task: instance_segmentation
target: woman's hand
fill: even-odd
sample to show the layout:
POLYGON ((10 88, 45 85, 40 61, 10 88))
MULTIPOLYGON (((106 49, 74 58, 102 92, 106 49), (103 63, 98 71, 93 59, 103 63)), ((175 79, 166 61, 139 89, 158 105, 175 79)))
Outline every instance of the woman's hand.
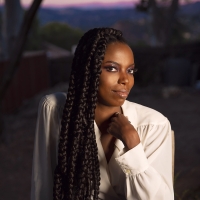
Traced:
POLYGON ((107 130, 107 132, 114 136, 115 137, 119 139, 124 143, 125 147, 129 150, 133 148, 139 144, 140 143, 140 139, 136 130, 133 126, 123 114, 116 113, 111 117, 111 121, 107 130))

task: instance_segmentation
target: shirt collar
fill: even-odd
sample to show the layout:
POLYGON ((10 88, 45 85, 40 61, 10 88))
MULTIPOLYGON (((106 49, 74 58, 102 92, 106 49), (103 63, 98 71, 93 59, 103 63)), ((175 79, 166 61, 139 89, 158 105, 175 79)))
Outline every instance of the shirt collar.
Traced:
MULTIPOLYGON (((125 117, 126 116, 127 116, 129 121, 130 121, 132 125, 136 127, 136 123, 137 125, 136 120, 136 118, 137 120, 136 115, 134 110, 129 108, 129 105, 127 101, 126 100, 122 106, 122 111, 125 117)), ((96 138, 96 142, 100 142, 101 133, 95 121, 94 122, 94 127, 96 138)), ((117 139, 115 143, 115 146, 120 150, 121 150, 125 147, 122 141, 118 139, 117 139)))
POLYGON ((96 141, 100 140, 101 134, 101 133, 95 121, 94 122, 94 129, 96 137, 96 141))
MULTIPOLYGON (((97 144, 99 142, 100 142, 101 133, 95 121, 94 122, 94 127, 96 139, 97 144)), ((115 145, 119 150, 119 151, 123 149, 124 147, 124 145, 122 141, 118 139, 117 139, 115 143, 115 145)))
POLYGON ((138 123, 137 120, 138 118, 135 110, 132 103, 130 105, 130 102, 126 100, 125 101, 123 105, 122 104, 122 109, 124 116, 128 117, 128 119, 132 125, 136 128, 138 123))

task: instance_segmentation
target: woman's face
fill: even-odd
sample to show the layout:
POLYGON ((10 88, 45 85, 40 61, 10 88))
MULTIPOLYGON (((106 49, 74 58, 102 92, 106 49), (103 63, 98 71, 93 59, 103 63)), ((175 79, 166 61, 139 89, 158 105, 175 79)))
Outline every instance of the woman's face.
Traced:
POLYGON ((98 104, 101 104, 107 106, 120 106, 123 104, 129 93, 134 84, 134 75, 133 77, 134 69, 134 58, 133 53, 129 46, 123 43, 117 42, 108 45, 106 50, 104 59, 101 66, 102 72, 100 76, 100 81, 98 95, 98 104))

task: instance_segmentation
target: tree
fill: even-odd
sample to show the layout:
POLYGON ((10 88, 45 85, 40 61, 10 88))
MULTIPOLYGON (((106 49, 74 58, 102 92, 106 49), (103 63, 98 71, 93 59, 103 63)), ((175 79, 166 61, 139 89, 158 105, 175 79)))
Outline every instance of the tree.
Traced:
POLYGON ((40 21, 38 17, 39 16, 35 16, 34 20, 33 20, 31 28, 29 32, 25 48, 25 51, 32 51, 43 50, 44 48, 42 44, 42 42, 40 32, 40 21))
MULTIPOLYGON (((1 77, 0 92, 0 131, 2 131, 3 127, 2 116, 2 101, 8 87, 12 80, 15 73, 19 66, 20 58, 21 58, 27 37, 29 31, 33 21, 35 15, 42 1, 43 0, 34 0, 28 11, 26 13, 24 17, 17 37, 13 45, 12 51, 11 52, 9 61, 5 69, 5 71, 2 78, 1 77)), ((12 0, 14 1, 16 0, 12 0)))
POLYGON ((135 7, 140 11, 147 12, 149 13, 150 25, 150 30, 152 37, 152 44, 156 45, 161 44, 165 46, 169 45, 172 37, 173 26, 176 21, 177 21, 176 14, 178 10, 179 6, 179 0, 162 0, 158 1, 154 0, 141 0, 139 4, 135 7))
POLYGON ((5 0, 4 8, 2 18, 3 16, 2 25, 2 41, 4 45, 3 48, 3 57, 8 59, 12 51, 14 41, 15 41, 21 25, 23 14, 23 10, 20 3, 20 0, 5 0))
POLYGON ((47 24, 41 28, 40 33, 41 37, 43 40, 58 46, 68 50, 71 51, 72 46, 77 44, 79 40, 83 34, 81 30, 72 28, 65 23, 53 22, 47 24))

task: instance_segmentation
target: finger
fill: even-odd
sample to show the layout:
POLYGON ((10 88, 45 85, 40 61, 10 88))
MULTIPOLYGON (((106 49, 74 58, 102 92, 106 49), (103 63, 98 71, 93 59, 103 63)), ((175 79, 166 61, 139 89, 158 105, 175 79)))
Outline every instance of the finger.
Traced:
POLYGON ((127 116, 125 116, 129 123, 131 124, 131 120, 130 122, 127 116))
POLYGON ((116 117, 117 119, 119 115, 122 115, 118 112, 117 112, 113 114, 110 119, 112 123, 113 122, 116 120, 116 117))
POLYGON ((107 131, 110 135, 111 134, 110 130, 111 132, 111 127, 110 125, 107 129, 107 131))
POLYGON ((110 120, 112 121, 110 122, 113 122, 117 120, 118 118, 119 120, 120 115, 119 113, 119 115, 115 115, 111 116, 110 120))
POLYGON ((116 117, 112 117, 110 120, 110 122, 115 122, 116 117))
POLYGON ((114 115, 114 117, 116 117, 121 114, 119 112, 115 112, 114 115))

